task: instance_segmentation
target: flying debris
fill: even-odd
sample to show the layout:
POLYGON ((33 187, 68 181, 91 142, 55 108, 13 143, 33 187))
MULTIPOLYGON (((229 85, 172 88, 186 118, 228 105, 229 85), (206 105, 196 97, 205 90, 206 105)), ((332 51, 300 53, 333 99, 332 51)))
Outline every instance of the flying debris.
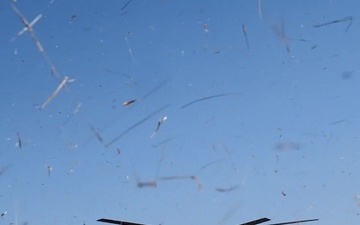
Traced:
POLYGON ((94 128, 91 124, 90 126, 91 130, 93 131, 96 137, 100 143, 104 145, 105 143, 104 139, 103 139, 96 128, 94 128))
POLYGON ((4 211, 0 216, 2 219, 7 213, 7 211, 4 211))
POLYGON ((171 138, 168 138, 156 144, 152 144, 152 147, 156 148, 174 139, 174 137, 169 137, 171 138))
POLYGON ((247 48, 249 49, 250 48, 247 34, 246 25, 244 24, 242 24, 242 29, 245 39, 247 48))
POLYGON ((25 26, 22 30, 18 32, 19 37, 20 36, 27 31, 32 32, 33 32, 33 28, 32 30, 33 24, 34 26, 36 22, 37 23, 42 17, 42 14, 39 14, 32 22, 28 24, 29 23, 25 23, 25 19, 24 18, 23 22, 25 25, 25 26))
POLYGON ((76 80, 74 79, 68 79, 70 78, 65 76, 61 83, 59 85, 56 89, 48 98, 41 106, 40 109, 44 109, 56 96, 64 86, 68 83, 74 82, 76 80))
POLYGON ((207 24, 203 24, 203 26, 204 32, 209 33, 209 29, 207 24))
MULTIPOLYGON (((104 218, 103 218, 96 220, 99 222, 109 223, 113 224, 128 225, 148 225, 146 224, 134 223, 132 222, 122 221, 110 219, 104 218)), ((241 225, 255 225, 266 222, 270 221, 270 219, 265 217, 263 218, 262 218, 244 223, 240 224, 241 225)), ((315 221, 318 221, 318 219, 310 219, 308 220, 301 220, 286 222, 270 224, 267 225, 282 225, 300 223, 315 221)))
POLYGON ((215 189, 216 191, 224 193, 233 191, 237 189, 239 187, 236 185, 234 186, 232 186, 228 188, 217 188, 215 189))
POLYGON ((263 19, 262 12, 262 4, 261 0, 258 0, 258 13, 261 20, 263 19))
POLYGON ((147 182, 138 182, 137 185, 138 188, 151 187, 157 187, 157 185, 156 181, 151 181, 147 182))
MULTIPOLYGON (((61 77, 56 70, 55 67, 46 53, 45 49, 44 48, 37 37, 33 29, 33 26, 42 18, 42 14, 39 14, 30 24, 28 21, 22 14, 15 6, 11 4, 10 6, 20 19, 23 24, 24 24, 24 28, 20 31, 18 32, 18 36, 22 35, 24 32, 28 32, 34 41, 37 48, 51 69, 51 73, 56 75, 59 79, 61 77)), ((13 41, 15 38, 12 39, 12 40, 13 41)))
POLYGON ((4 174, 7 170, 9 167, 10 166, 5 166, 7 167, 0 167, 0 176, 4 174))
POLYGON ((142 100, 144 100, 156 92, 165 85, 168 81, 169 80, 165 79, 163 80, 157 85, 144 95, 141 99, 142 100))
POLYGON ((279 150, 299 150, 301 148, 301 144, 296 142, 290 141, 281 141, 283 142, 278 142, 276 145, 276 149, 279 150))
POLYGON ((198 99, 192 101, 182 106, 181 105, 181 109, 183 109, 190 106, 191 105, 196 103, 202 101, 208 100, 214 98, 223 97, 231 95, 240 95, 236 93, 225 93, 223 94, 219 94, 206 97, 205 97, 198 99))
POLYGON ((151 136, 153 138, 158 132, 160 128, 160 127, 164 121, 165 122, 167 119, 167 117, 165 116, 163 117, 161 117, 158 122, 156 129, 154 132, 151 136))
POLYGON ((127 101, 123 102, 123 106, 129 106, 136 102, 141 101, 139 100, 144 100, 153 94, 157 91, 167 83, 167 80, 163 80, 163 81, 148 92, 142 97, 138 99, 134 99, 127 101))
POLYGON ((190 179, 196 182, 199 191, 200 190, 202 189, 202 184, 200 180, 200 179, 195 176, 169 176, 167 177, 162 177, 155 179, 157 180, 152 181, 142 182, 138 181, 137 183, 137 187, 141 188, 148 187, 157 187, 159 181, 166 181, 175 180, 186 179, 190 179))
POLYGON ((22 146, 22 143, 19 132, 17 132, 17 145, 21 150, 22 146))
POLYGON ((274 26, 273 29, 274 31, 281 41, 285 46, 288 53, 290 54, 290 50, 289 39, 285 34, 284 20, 282 18, 281 23, 280 29, 278 26, 274 26))
POLYGON ((170 105, 166 105, 161 108, 153 112, 144 118, 127 129, 121 133, 108 143, 104 146, 107 147, 108 147, 114 143, 125 135, 132 130, 146 121, 155 115, 163 110, 169 106, 170 105))
POLYGON ((351 16, 347 16, 349 17, 346 17, 339 19, 324 23, 319 24, 312 26, 315 28, 317 28, 333 24, 345 22, 349 21, 349 23, 347 27, 346 26, 346 31, 348 31, 350 27, 351 26, 353 21, 353 17, 351 16))
POLYGON ((203 189, 202 188, 202 184, 199 178, 195 176, 170 176, 168 177, 164 177, 158 178, 158 180, 162 180, 164 181, 169 180, 186 179, 190 179, 196 182, 198 189, 199 190, 203 189))
POLYGON ((121 12, 122 11, 130 4, 132 0, 128 0, 128 2, 121 8, 121 12))
POLYGON ((132 104, 136 101, 136 99, 132 99, 134 100, 126 101, 122 104, 124 105, 122 106, 128 106, 132 104))
POLYGON ((53 171, 53 167, 51 166, 47 166, 48 174, 48 176, 50 176, 52 171, 53 171))

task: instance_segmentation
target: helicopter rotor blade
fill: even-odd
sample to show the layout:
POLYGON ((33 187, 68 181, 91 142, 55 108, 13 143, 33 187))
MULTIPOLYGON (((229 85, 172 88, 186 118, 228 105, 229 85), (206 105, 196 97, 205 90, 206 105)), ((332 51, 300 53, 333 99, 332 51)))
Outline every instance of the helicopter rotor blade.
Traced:
POLYGON ((268 218, 262 218, 248 222, 240 224, 241 225, 254 225, 269 221, 271 220, 268 218))
POLYGON ((283 225, 290 224, 301 223, 306 222, 317 221, 320 219, 309 219, 307 220, 300 220, 296 221, 284 222, 280 223, 268 224, 271 225, 283 225))
POLYGON ((102 222, 114 224, 127 225, 146 225, 144 224, 136 223, 124 221, 115 220, 103 218, 99 219, 96 221, 102 222))

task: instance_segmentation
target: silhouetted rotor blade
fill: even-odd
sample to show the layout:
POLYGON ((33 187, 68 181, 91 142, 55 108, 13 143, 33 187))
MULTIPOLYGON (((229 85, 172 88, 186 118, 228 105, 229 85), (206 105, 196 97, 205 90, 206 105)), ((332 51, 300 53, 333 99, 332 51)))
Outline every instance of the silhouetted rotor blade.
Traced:
POLYGON ((241 225, 254 225, 269 221, 271 220, 268 218, 260 218, 262 219, 255 220, 248 222, 240 224, 241 225))
POLYGON ((311 219, 307 220, 302 220, 287 222, 278 223, 270 224, 268 225, 283 225, 290 224, 301 223, 306 222, 317 221, 320 219, 311 219))
POLYGON ((142 224, 130 222, 115 220, 103 218, 99 219, 96 221, 102 222, 115 224, 126 225, 145 225, 143 224, 142 224))

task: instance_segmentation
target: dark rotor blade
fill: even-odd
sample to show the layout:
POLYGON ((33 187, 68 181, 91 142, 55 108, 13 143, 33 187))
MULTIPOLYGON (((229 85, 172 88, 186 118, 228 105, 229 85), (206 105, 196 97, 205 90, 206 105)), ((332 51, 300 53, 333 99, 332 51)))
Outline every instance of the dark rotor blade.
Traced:
POLYGON ((306 222, 317 221, 320 219, 311 219, 307 220, 302 220, 287 222, 278 223, 270 224, 268 225, 281 225, 290 224, 301 223, 306 222))
POLYGON ((96 221, 102 222, 115 224, 126 225, 145 225, 143 224, 142 224, 130 222, 115 220, 103 218, 99 219, 96 221))
POLYGON ((268 218, 262 218, 260 219, 259 219, 248 222, 240 224, 241 225, 254 225, 269 221, 271 220, 268 218))

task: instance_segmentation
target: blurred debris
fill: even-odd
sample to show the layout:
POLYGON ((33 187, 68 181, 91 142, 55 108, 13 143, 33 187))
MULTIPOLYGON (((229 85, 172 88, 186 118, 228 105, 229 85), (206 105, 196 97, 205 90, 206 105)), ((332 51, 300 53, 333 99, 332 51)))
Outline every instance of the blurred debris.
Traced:
POLYGON ((53 167, 51 166, 47 166, 48 174, 48 176, 50 176, 52 171, 53 171, 53 167))
POLYGON ((141 188, 148 187, 157 187, 157 185, 156 181, 152 181, 148 182, 137 182, 137 187, 141 188))
MULTIPOLYGON (((148 92, 139 100, 144 100, 153 94, 157 91, 167 83, 167 80, 163 80, 163 81, 148 92)), ((137 100, 138 102, 138 99, 134 99, 132 100, 131 100, 123 102, 123 106, 128 106, 136 102, 137 100)))
POLYGON ((346 28, 346 32, 347 32, 352 24, 353 20, 353 17, 352 16, 349 16, 339 19, 328 22, 323 23, 312 26, 315 28, 317 28, 333 24, 345 22, 349 21, 349 23, 347 27, 346 28))
POLYGON ((7 213, 7 211, 3 211, 5 212, 1 213, 0 217, 3 218, 4 218, 7 213))
POLYGON ((92 131, 93 131, 96 137, 101 144, 105 145, 105 142, 99 133, 97 129, 95 129, 91 124, 90 127, 92 131))
POLYGON ((156 148, 172 140, 173 139, 175 138, 173 137, 169 137, 171 138, 168 138, 162 141, 157 144, 152 144, 152 147, 156 148))
POLYGON ((134 103, 137 99, 133 99, 133 100, 123 102, 123 106, 128 106, 134 103))
POLYGON ((286 37, 285 32, 284 21, 285 20, 281 19, 281 23, 280 27, 276 26, 273 26, 273 29, 276 34, 279 38, 281 42, 285 45, 287 51, 290 55, 290 50, 289 39, 290 38, 286 37))
POLYGON ((144 96, 140 99, 143 100, 147 98, 153 94, 165 85, 168 81, 169 80, 165 79, 162 81, 152 89, 144 95, 144 96))
POLYGON ((224 160, 222 159, 218 159, 220 160, 213 161, 208 163, 201 167, 201 169, 205 169, 207 167, 221 162, 222 161, 224 160))
POLYGON ((8 169, 10 166, 8 165, 9 166, 1 167, 0 168, 0 176, 4 174, 8 169))
POLYGON ((319 46, 317 45, 315 45, 311 47, 311 50, 313 50, 319 46))
POLYGON ((200 179, 195 176, 170 176, 168 177, 164 177, 158 178, 158 180, 162 180, 166 181, 171 180, 186 179, 190 179, 196 182, 198 189, 198 190, 202 190, 202 184, 200 180, 200 179))
POLYGON ((249 49, 250 47, 249 48, 249 43, 247 35, 246 25, 244 24, 242 24, 242 29, 245 39, 247 48, 249 49))
POLYGON ((282 142, 278 142, 276 145, 276 149, 279 150, 299 150, 301 146, 299 143, 290 141, 284 141, 282 142))
POLYGON ((202 101, 208 100, 214 98, 223 97, 233 95, 240 95, 237 93, 226 93, 222 94, 219 94, 206 97, 205 97, 198 99, 192 101, 182 106, 181 105, 181 109, 183 109, 190 106, 191 105, 196 103, 202 101))
POLYGON ((132 0, 128 0, 128 1, 121 9, 121 11, 125 10, 126 7, 130 4, 132 0))
POLYGON ((174 180, 189 179, 195 181, 197 185, 198 190, 202 190, 202 184, 200 180, 200 179, 195 176, 169 176, 167 177, 163 177, 157 178, 157 179, 153 181, 143 182, 138 181, 137 183, 137 187, 141 188, 148 187, 157 187, 158 180, 159 181, 167 181, 174 180))
POLYGON ((258 0, 258 13, 261 20, 263 19, 262 12, 262 1, 260 0, 258 0))
POLYGON ((22 143, 19 132, 17 132, 17 145, 21 150, 22 146, 22 143))
MULTIPOLYGON (((18 32, 18 36, 22 35, 23 33, 27 31, 30 35, 34 41, 36 46, 48 65, 51 69, 51 73, 59 78, 61 77, 56 70, 54 65, 53 64, 50 60, 50 59, 47 55, 44 48, 43 47, 38 38, 37 38, 33 29, 33 26, 42 18, 42 14, 39 14, 30 24, 27 20, 15 6, 11 4, 10 6, 11 6, 14 11, 20 19, 24 25, 25 26, 22 30, 18 32)), ((14 39, 13 37, 12 42, 14 39)))
POLYGON ((167 120, 167 116, 162 116, 164 117, 160 117, 160 118, 157 125, 155 132, 151 135, 151 138, 153 138, 158 132, 160 128, 160 127, 162 124, 163 123, 167 120))
POLYGON ((108 147, 114 143, 125 135, 132 130, 146 121, 155 115, 163 110, 169 106, 170 105, 166 105, 161 108, 153 112, 144 118, 127 129, 121 133, 116 137, 104 146, 107 147, 108 147))
POLYGON ((209 33, 209 29, 207 24, 203 24, 203 28, 204 32, 209 33))
POLYGON ((233 191, 239 188, 238 187, 237 185, 234 186, 232 186, 228 188, 215 188, 216 191, 224 193, 233 191))
POLYGON ((125 36, 124 38, 128 47, 128 51, 131 57, 133 63, 135 63, 135 58, 132 52, 132 48, 131 50, 130 45, 127 37, 125 36))
POLYGON ((355 203, 357 207, 360 207, 360 194, 359 194, 354 197, 355 203))
POLYGON ((73 114, 78 114, 76 113, 80 112, 81 106, 82 108, 82 104, 83 103, 79 102, 73 112, 73 114))
POLYGON ((75 79, 68 79, 70 78, 65 76, 61 83, 59 85, 56 89, 48 98, 41 106, 40 109, 44 109, 60 91, 67 83, 70 83, 75 81, 75 79))
POLYGON ((340 120, 330 123, 330 125, 334 125, 345 122, 346 120, 347 119, 344 119, 340 120))

